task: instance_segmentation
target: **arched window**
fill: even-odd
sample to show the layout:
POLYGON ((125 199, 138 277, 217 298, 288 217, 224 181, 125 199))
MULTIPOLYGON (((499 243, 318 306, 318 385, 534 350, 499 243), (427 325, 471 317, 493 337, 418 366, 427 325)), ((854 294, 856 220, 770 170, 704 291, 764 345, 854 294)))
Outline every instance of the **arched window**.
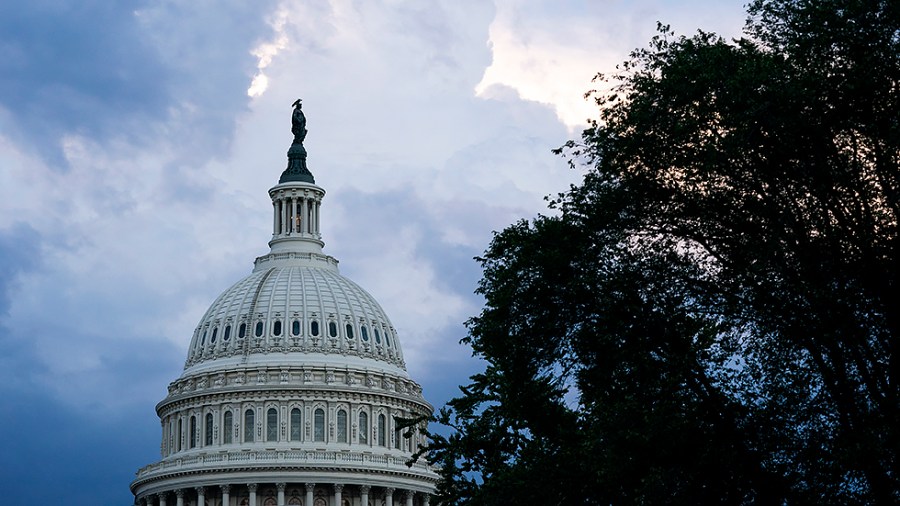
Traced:
POLYGON ((263 334, 264 329, 264 325, 262 321, 258 321, 256 325, 255 332, 255 336, 260 338, 263 334))
POLYGON ((395 424, 394 439, 394 445, 395 449, 401 449, 401 436, 402 438, 401 430, 397 425, 396 419, 394 423, 395 424))
POLYGON ((231 325, 227 325, 224 330, 223 337, 223 341, 227 342, 230 338, 231 330, 231 325))
POLYGON ((278 437, 277 428, 278 428, 277 415, 277 410, 274 408, 269 408, 267 412, 267 431, 266 440, 270 442, 277 441, 278 437))
POLYGON ((318 321, 314 320, 310 322, 310 331, 311 335, 315 337, 319 336, 319 325, 318 321))
POLYGON ((387 446, 386 441, 386 419, 384 414, 378 414, 377 431, 377 444, 380 446, 387 446))
POLYGON ((349 339, 353 339, 354 336, 353 329, 352 325, 348 323, 345 327, 346 333, 346 337, 349 341, 349 339))
POLYGON ((229 410, 224 413, 223 420, 223 444, 232 444, 233 424, 233 413, 229 410))
POLYGON ((273 335, 276 336, 280 336, 282 332, 282 323, 279 319, 274 322, 273 329, 273 335))
POLYGON ((244 438, 245 442, 254 442, 254 430, 255 420, 254 411, 252 408, 245 411, 244 422, 244 438))
POLYGON ((238 338, 243 338, 246 336, 246 332, 247 328, 246 323, 241 323, 239 327, 238 338))
POLYGON ((329 335, 331 337, 337 337, 338 332, 337 331, 337 327, 336 323, 332 321, 328 323, 329 335))
POLYGON ((213 444, 213 417, 212 413, 207 413, 205 420, 205 445, 208 446, 213 444))
POLYGON ((217 333, 218 327, 217 327, 213 329, 210 341, 212 345, 213 344, 216 343, 217 339, 217 333))
POLYGON ((325 413, 323 409, 317 408, 314 412, 314 441, 319 442, 325 442, 325 413))
POLYGON ((366 326, 362 326, 361 329, 361 337, 363 341, 367 342, 369 341, 369 337, 368 333, 367 328, 366 326))
POLYGON ((376 344, 381 344, 382 340, 381 339, 381 335, 377 327, 374 330, 376 344))
POLYGON ((206 344, 205 343, 207 332, 208 331, 204 330, 201 338, 200 345, 201 347, 206 344))
POLYGON ((368 444, 368 435, 369 429, 368 416, 366 412, 359 412, 359 444, 368 444))
POLYGON ((337 436, 337 441, 340 443, 345 443, 348 441, 347 434, 347 412, 343 409, 339 409, 336 414, 337 436))
POLYGON ((390 331, 386 331, 385 334, 385 338, 386 344, 388 347, 392 346, 391 339, 391 333, 390 331))
POLYGON ((197 429, 196 416, 190 416, 190 423, 189 427, 190 431, 189 438, 189 448, 195 448, 197 443, 197 429))
POLYGON ((301 412, 299 408, 295 408, 291 410, 290 419, 290 441, 300 441, 301 437, 301 412))
POLYGON ((292 335, 295 336, 299 336, 301 332, 301 325, 299 320, 294 320, 292 323, 292 335))
POLYGON ((182 450, 183 432, 183 419, 179 418, 178 421, 177 445, 177 451, 181 451, 182 450))

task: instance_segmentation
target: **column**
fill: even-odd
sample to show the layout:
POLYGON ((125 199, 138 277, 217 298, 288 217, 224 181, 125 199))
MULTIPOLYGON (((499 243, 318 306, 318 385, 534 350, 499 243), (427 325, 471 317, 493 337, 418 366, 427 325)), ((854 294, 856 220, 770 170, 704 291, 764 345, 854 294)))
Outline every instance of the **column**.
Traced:
POLYGON ((277 235, 278 233, 278 207, 277 200, 273 200, 273 234, 277 235))
POLYGON ((285 493, 286 483, 276 483, 277 493, 277 506, 285 506, 285 493))
POLYGON ((166 492, 162 492, 158 494, 159 506, 167 506, 167 494, 166 492))
POLYGON ((370 485, 363 485, 360 487, 361 501, 361 506, 369 506, 368 499, 370 489, 370 485))
POLYGON ((334 506, 342 506, 342 492, 343 484, 334 484, 334 506))
POLYGON ((220 486, 222 498, 222 506, 230 506, 230 485, 226 484, 220 486))
POLYGON ((283 233, 286 235, 290 232, 290 211, 287 198, 283 198, 281 201, 282 203, 282 211, 283 229, 283 233))
POLYGON ((206 502, 205 501, 205 487, 196 487, 195 489, 197 493, 198 498, 197 503, 198 506, 205 506, 206 502))
POLYGON ((320 234, 317 232, 320 230, 319 215, 319 211, 320 203, 318 200, 314 200, 314 205, 313 203, 314 208, 315 220, 315 227, 316 237, 318 238, 320 234))
POLYGON ((175 491, 176 497, 176 506, 184 506, 184 490, 182 489, 178 489, 175 491))
POLYGON ((249 492, 249 506, 257 506, 256 492, 257 490, 257 484, 252 483, 247 485, 249 492))
POLYGON ((409 490, 407 491, 406 492, 406 506, 413 506, 414 496, 414 491, 410 490, 409 490))
POLYGON ((424 494, 423 497, 423 506, 430 506, 430 494, 424 494))
POLYGON ((311 506, 313 503, 313 499, 315 484, 313 483, 305 483, 306 495, 306 499, 303 506, 311 506))
POLYGON ((396 490, 393 488, 385 488, 384 495, 385 493, 385 506, 393 506, 393 492, 396 490))
POLYGON ((308 208, 308 199, 304 198, 300 200, 301 214, 301 232, 305 234, 308 233, 309 228, 310 224, 308 208))
POLYGON ((300 233, 300 229, 301 223, 297 211, 297 197, 293 197, 291 200, 291 211, 292 229, 294 233, 300 233))

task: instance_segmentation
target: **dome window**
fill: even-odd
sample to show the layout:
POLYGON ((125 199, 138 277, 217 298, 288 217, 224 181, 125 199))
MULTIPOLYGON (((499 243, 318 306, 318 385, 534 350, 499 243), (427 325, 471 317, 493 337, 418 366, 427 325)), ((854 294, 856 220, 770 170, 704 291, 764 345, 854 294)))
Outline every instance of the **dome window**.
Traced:
POLYGON ((332 321, 333 322, 329 322, 328 326, 329 332, 329 336, 333 338, 333 337, 337 337, 338 333, 337 331, 337 327, 336 323, 332 321))
POLYGON ((318 442, 325 442, 325 413, 323 409, 317 408, 314 412, 314 440, 318 442))
POLYGON ((223 444, 232 444, 233 420, 233 415, 231 411, 225 411, 223 419, 223 444))
POLYGON ((343 409, 339 409, 337 412, 337 441, 340 443, 345 443, 348 441, 347 436, 347 412, 343 409))
POLYGON ((230 339, 231 330, 231 326, 227 325, 224 330, 223 335, 223 341, 226 342, 230 339))
POLYGON ((214 328, 210 339, 210 343, 213 344, 217 341, 217 332, 218 328, 214 328))
POLYGON ((292 323, 292 335, 295 336, 299 336, 301 332, 301 325, 299 320, 294 320, 292 323))
POLYGON ((205 344, 205 343, 207 332, 208 331, 204 330, 201 338, 200 345, 200 346, 204 346, 205 344))
POLYGON ((346 330, 346 337, 349 341, 350 340, 354 338, 354 334, 352 325, 348 323, 345 328, 346 330))
POLYGON ((260 338, 263 334, 264 329, 264 325, 262 321, 258 321, 256 325, 255 332, 255 336, 260 338))
POLYGON ((367 328, 366 326, 362 326, 361 329, 361 337, 363 341, 367 342, 369 341, 369 337, 368 333, 367 328))
POLYGON ((389 332, 385 332, 385 337, 386 345, 390 347, 392 345, 390 337, 390 332, 388 331, 389 332))
POLYGON ((381 341, 381 336, 379 331, 376 327, 374 330, 375 338, 375 340, 377 344, 381 344, 382 340, 381 341))
POLYGON ((301 411, 297 408, 292 408, 290 416, 290 441, 300 441, 301 431, 301 411))
POLYGON ((359 421, 359 444, 368 444, 368 430, 369 432, 368 416, 366 412, 360 412, 358 417, 359 421))
POLYGON ((314 320, 311 322, 310 331, 311 335, 315 337, 319 335, 319 325, 318 321, 314 320))
POLYGON ((212 413, 207 413, 205 419, 205 445, 209 446, 213 444, 213 417, 212 413))
POLYGON ((241 323, 239 327, 238 336, 238 338, 244 338, 246 335, 246 323, 241 323))
POLYGON ((190 424, 189 428, 190 432, 189 437, 189 448, 195 448, 197 443, 197 425, 195 416, 190 416, 190 424))
POLYGON ((384 414, 379 414, 377 421, 377 444, 380 446, 387 447, 386 438, 386 418, 384 414))
POLYGON ((280 336, 282 332, 282 323, 279 319, 274 322, 273 329, 273 335, 278 336, 280 336))
POLYGON ((254 434, 255 416, 253 408, 245 410, 244 421, 244 438, 245 442, 254 442, 254 434))
POLYGON ((266 440, 269 442, 277 441, 277 429, 278 425, 277 418, 277 410, 274 408, 269 408, 267 412, 267 435, 266 440))

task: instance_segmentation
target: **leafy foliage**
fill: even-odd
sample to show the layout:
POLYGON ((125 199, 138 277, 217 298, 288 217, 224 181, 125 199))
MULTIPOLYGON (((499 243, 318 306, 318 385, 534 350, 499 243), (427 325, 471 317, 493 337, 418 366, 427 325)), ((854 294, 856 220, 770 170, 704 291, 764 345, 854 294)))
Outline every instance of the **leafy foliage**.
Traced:
POLYGON ((600 116, 582 136, 559 150, 587 169, 583 183, 550 202, 559 215, 518 223, 497 234, 480 262, 485 272, 478 290, 485 298, 485 309, 469 321, 466 342, 487 365, 436 418, 453 429, 449 436, 430 433, 429 457, 443 469, 438 498, 445 504, 626 504, 630 503, 823 504, 896 504, 900 499, 900 390, 898 289, 900 188, 900 5, 886 0, 758 0, 752 3, 745 38, 730 42, 708 33, 676 38, 664 26, 647 49, 638 50, 611 76, 597 76, 603 91, 591 92, 600 116))

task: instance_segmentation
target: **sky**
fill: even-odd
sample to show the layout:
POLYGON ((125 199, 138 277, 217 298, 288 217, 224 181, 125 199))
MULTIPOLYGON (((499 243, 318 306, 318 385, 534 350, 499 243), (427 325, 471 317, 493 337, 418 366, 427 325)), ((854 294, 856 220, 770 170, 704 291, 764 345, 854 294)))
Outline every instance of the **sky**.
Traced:
POLYGON ((409 372, 435 407, 441 407, 481 365, 459 341, 465 334, 464 320, 479 313, 482 301, 474 293, 481 272, 473 258, 485 250, 493 233, 516 221, 549 212, 543 197, 564 191, 582 177, 550 150, 578 137, 596 110, 583 96, 597 72, 612 72, 635 48, 646 47, 660 20, 682 35, 701 28, 730 38, 739 36, 746 17, 742 0, 390 0, 176 1, 0 1, 0 434, 0 484, 5 504, 64 502, 69 505, 132 505, 128 486, 138 468, 159 459, 160 426, 154 408, 181 372, 194 327, 217 295, 250 272, 253 259, 268 252, 272 209, 267 193, 286 165, 292 101, 302 97, 309 131, 306 141, 309 167, 327 193, 320 214, 326 252, 340 260, 341 272, 376 296, 398 330, 409 372))

